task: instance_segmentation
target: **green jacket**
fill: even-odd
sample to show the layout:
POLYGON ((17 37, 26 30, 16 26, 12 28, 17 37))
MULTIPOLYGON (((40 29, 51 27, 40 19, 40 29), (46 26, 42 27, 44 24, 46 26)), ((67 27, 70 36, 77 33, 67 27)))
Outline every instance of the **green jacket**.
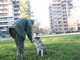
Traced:
POLYGON ((34 21, 30 19, 23 18, 21 19, 20 19, 15 22, 14 23, 11 27, 12 28, 14 28, 19 35, 25 39, 26 34, 31 42, 32 38, 32 26, 34 23, 34 21))

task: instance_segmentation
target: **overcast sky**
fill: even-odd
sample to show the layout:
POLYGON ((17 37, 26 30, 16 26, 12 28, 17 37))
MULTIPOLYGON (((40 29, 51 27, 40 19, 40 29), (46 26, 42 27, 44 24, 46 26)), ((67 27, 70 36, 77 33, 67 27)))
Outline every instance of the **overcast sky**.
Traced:
MULTIPOLYGON (((31 0, 31 8, 33 12, 34 18, 35 19, 39 21, 40 23, 41 21, 41 25, 42 27, 45 26, 49 26, 49 6, 50 0, 31 0)), ((77 6, 80 6, 80 0, 72 0, 75 2, 73 2, 75 6, 74 9, 75 10, 71 10, 74 12, 75 16, 75 18, 79 18, 80 16, 80 7, 77 6), (76 8, 75 9, 75 7, 76 7, 76 8)))
POLYGON ((34 19, 39 20, 37 21, 41 22, 41 26, 43 27, 44 26, 49 26, 49 15, 48 17, 49 13, 48 14, 49 6, 49 0, 31 0, 31 7, 33 12, 34 18, 34 19))
POLYGON ((80 0, 73 0, 73 4, 74 6, 72 10, 73 18, 74 19, 78 20, 79 18, 80 20, 80 0))

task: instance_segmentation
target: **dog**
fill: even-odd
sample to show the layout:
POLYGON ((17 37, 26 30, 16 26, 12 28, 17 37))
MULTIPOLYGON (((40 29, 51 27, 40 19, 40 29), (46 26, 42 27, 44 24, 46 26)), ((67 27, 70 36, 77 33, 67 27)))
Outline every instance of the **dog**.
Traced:
POLYGON ((42 56, 45 54, 47 54, 46 48, 45 48, 43 43, 40 38, 41 37, 35 37, 33 40, 35 44, 37 51, 37 56, 41 55, 42 56))

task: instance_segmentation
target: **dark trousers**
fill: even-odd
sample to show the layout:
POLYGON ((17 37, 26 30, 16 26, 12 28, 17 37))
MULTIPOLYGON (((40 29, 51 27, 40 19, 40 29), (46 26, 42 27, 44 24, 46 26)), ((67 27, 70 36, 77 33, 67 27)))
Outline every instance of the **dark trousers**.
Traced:
POLYGON ((24 56, 24 51, 23 53, 24 47, 24 38, 23 38, 20 36, 19 35, 14 28, 9 28, 10 35, 14 38, 18 52, 18 56, 24 56))

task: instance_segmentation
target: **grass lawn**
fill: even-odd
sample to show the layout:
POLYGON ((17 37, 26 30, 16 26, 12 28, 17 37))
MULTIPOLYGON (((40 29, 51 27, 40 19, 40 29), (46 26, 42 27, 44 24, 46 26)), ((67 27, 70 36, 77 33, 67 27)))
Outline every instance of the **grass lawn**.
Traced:
MULTIPOLYGON (((48 52, 48 54, 43 56, 44 57, 38 56, 36 56, 36 49, 34 44, 30 43, 30 41, 29 40, 25 40, 25 46, 24 51, 26 58, 23 60, 80 60, 80 33, 75 33, 77 34, 67 34, 53 35, 48 35, 40 36, 42 40, 45 45, 46 48, 48 52)), ((0 60, 15 60, 16 58, 16 52, 17 54, 16 49, 17 51, 14 40, 9 40, 7 41, 0 41, 0 60)))

